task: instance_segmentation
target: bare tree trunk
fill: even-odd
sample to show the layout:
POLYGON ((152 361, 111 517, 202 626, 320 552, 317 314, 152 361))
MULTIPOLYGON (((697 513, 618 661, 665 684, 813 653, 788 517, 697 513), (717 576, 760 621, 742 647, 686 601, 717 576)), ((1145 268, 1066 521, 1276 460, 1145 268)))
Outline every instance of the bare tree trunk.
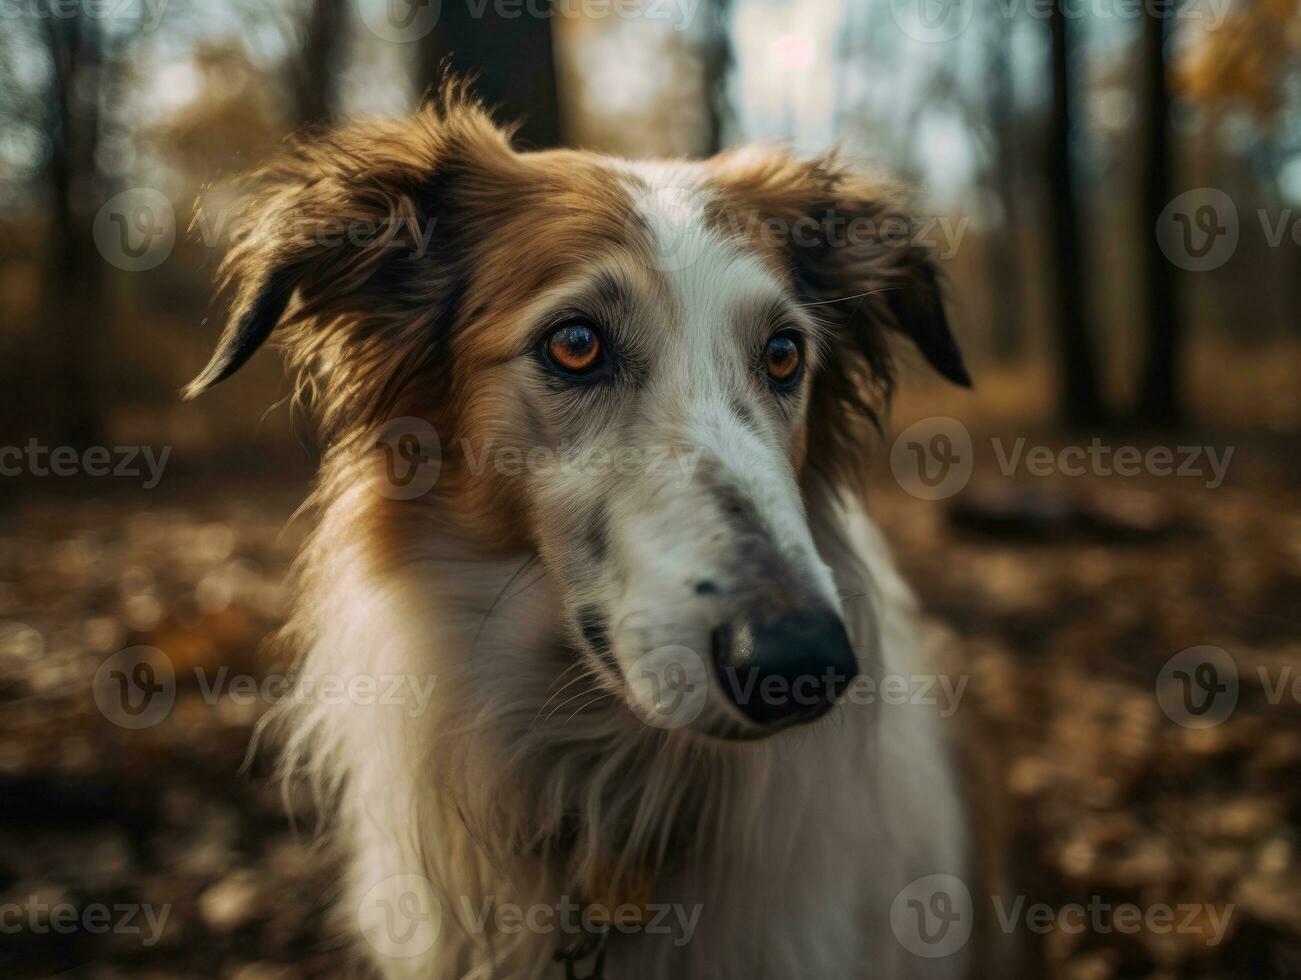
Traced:
POLYGON ((337 112, 338 74, 345 46, 348 23, 347 0, 311 0, 298 56, 290 58, 289 66, 295 109, 295 123, 300 126, 331 121, 337 112))
POLYGON ((732 52, 727 24, 730 0, 711 0, 709 6, 713 19, 708 36, 703 43, 701 56, 707 125, 704 141, 704 151, 706 155, 714 155, 724 148, 724 132, 730 119, 726 89, 727 77, 732 65, 732 52))
POLYGON ((1094 346, 1090 328, 1077 202, 1074 189, 1075 171, 1070 141, 1073 100, 1069 65, 1070 47, 1062 0, 1057 0, 1050 21, 1052 94, 1047 159, 1050 222, 1049 235, 1052 250, 1057 312, 1059 373, 1061 382, 1060 411, 1063 422, 1074 428, 1097 426, 1105 421, 1105 412, 1099 392, 1094 346))
POLYGON ((1141 244, 1146 348, 1138 402, 1139 419, 1146 424, 1172 427, 1182 421, 1179 375, 1183 330, 1175 293, 1174 270, 1160 249, 1156 234, 1157 220, 1171 197, 1171 147, 1170 102, 1165 60, 1166 22, 1170 18, 1148 8, 1143 19, 1141 66, 1143 85, 1140 116, 1147 141, 1142 163, 1142 221, 1139 238, 1141 244))
POLYGON ((994 237, 989 244, 991 299, 991 337, 993 352, 999 360, 1011 360, 1020 354, 1024 346, 1024 322, 1020 252, 1020 212, 1018 196, 1018 142, 1016 138, 1015 105, 1010 58, 1010 38, 1001 19, 996 19, 999 33, 988 41, 990 54, 988 107, 994 152, 991 167, 991 183, 1001 205, 1003 222, 1002 233, 994 237))
POLYGON ((50 147, 46 177, 51 201, 51 221, 42 310, 44 332, 50 339, 55 363, 52 375, 57 379, 52 391, 57 440, 78 447, 98 444, 103 440, 98 370, 106 363, 104 331, 109 327, 104 314, 102 260, 93 247, 92 223, 77 202, 78 191, 94 183, 100 122, 98 95, 102 65, 101 35, 93 16, 46 16, 41 23, 51 65, 47 104, 50 147))
POLYGON ((550 16, 506 16, 491 3, 478 12, 470 2, 443 3, 436 28, 422 43, 418 67, 418 85, 424 90, 438 83, 444 63, 457 73, 475 76, 474 89, 503 122, 523 121, 516 138, 535 148, 553 147, 561 144, 562 126, 550 16))

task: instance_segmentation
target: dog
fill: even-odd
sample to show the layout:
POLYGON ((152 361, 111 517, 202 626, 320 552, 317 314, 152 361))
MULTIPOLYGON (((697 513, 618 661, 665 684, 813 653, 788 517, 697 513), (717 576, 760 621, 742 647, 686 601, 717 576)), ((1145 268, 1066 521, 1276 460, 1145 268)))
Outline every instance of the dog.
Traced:
POLYGON ((208 365, 186 390, 191 398, 230 376, 269 338, 280 346, 323 435, 316 526, 295 567, 296 605, 281 640, 297 653, 296 688, 267 718, 283 744, 283 775, 310 781, 345 869, 337 909, 367 970, 386 977, 798 978, 957 977, 966 957, 913 951, 899 936, 918 879, 966 875, 970 856, 962 796, 937 709, 858 696, 864 682, 927 671, 914 600, 864 508, 864 459, 892 387, 892 335, 906 339, 947 380, 971 384, 945 315, 939 275, 888 183, 859 176, 835 154, 805 160, 779 147, 740 148, 700 162, 637 163, 571 150, 523 152, 462 83, 450 81, 410 119, 353 122, 298 140, 253 176, 247 227, 221 265, 231 315, 208 365), (348 697, 321 698, 321 678, 337 680, 348 697))

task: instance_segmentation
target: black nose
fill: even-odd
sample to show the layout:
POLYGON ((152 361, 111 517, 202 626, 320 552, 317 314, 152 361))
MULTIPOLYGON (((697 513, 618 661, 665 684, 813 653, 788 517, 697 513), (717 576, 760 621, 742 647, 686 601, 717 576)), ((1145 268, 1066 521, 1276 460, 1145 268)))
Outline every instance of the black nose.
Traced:
POLYGON ((715 662, 725 693, 749 720, 767 727, 812 720, 826 713, 857 673, 857 662, 840 618, 830 610, 813 608, 786 613, 771 620, 737 621, 714 629, 712 638, 715 662))

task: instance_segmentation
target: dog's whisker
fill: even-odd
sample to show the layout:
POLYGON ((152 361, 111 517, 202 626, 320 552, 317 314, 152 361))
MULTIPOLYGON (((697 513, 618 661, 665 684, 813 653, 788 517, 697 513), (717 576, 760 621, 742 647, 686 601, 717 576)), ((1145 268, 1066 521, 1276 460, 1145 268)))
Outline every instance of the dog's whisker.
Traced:
POLYGON ((573 701, 597 692, 610 693, 604 692, 602 688, 593 687, 586 689, 556 705, 543 721, 548 721, 562 708, 573 701))
MULTIPOLYGON (((573 678, 552 694, 547 699, 538 710, 534 718, 533 724, 535 725, 549 705, 566 690, 575 684, 598 676, 595 670, 589 667, 584 672, 573 678)), ((567 701, 557 707, 562 707, 567 701)), ((530 730, 534 727, 530 724, 530 730)))
POLYGON ((806 303, 794 303, 795 307, 803 309, 813 307, 818 307, 865 298, 868 296, 885 292, 894 291, 901 287, 888 286, 865 291, 860 293, 824 300, 818 300, 806 303))
POLYGON ((582 705, 571 714, 560 727, 563 728, 579 714, 586 710, 595 704, 606 698, 615 697, 614 693, 609 691, 604 691, 596 697, 582 705))
POLYGON ((480 623, 471 644, 470 653, 473 655, 484 630, 491 616, 503 599, 510 588, 527 569, 535 562, 540 560, 540 554, 534 552, 525 561, 507 580, 489 606, 480 623))

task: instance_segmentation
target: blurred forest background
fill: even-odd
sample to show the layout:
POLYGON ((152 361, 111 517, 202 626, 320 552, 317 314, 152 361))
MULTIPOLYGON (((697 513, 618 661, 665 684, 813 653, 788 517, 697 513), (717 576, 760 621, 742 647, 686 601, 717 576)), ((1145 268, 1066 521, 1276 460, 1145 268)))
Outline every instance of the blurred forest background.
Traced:
MULTIPOLYGON (((1297 4, 1291 0, 1187 0, 1146 3, 947 0, 939 30, 910 12, 921 0, 644 0, 630 6, 571 0, 546 17, 520 15, 518 2, 420 4, 401 30, 385 21, 408 0, 192 3, 183 0, 14 0, 4 6, 0 51, 1 391, 22 432, 58 442, 95 443, 121 432, 205 453, 247 439, 250 419, 279 392, 274 366, 262 362, 259 380, 195 406, 180 406, 172 394, 203 358, 214 331, 203 327, 212 270, 231 231, 218 220, 190 227, 200 190, 264 159, 289 131, 356 113, 408 111, 432 82, 443 59, 479 75, 482 95, 525 123, 521 138, 533 146, 568 144, 636 156, 705 154, 747 139, 787 140, 811 153, 839 141, 854 155, 912 181, 933 232, 952 278, 955 313, 966 349, 979 364, 1056 367, 1049 408, 1071 424, 1094 425, 1107 418, 1163 425, 1217 413, 1223 368, 1240 360, 1279 365, 1270 348, 1294 350, 1301 327, 1301 84, 1297 4), (1229 196, 1236 249, 1214 268, 1190 271, 1168 261, 1154 232, 1164 208, 1185 191, 1211 187, 1229 196), (124 209, 133 223, 116 229, 141 256, 129 272, 96 253, 94 226, 124 209), (144 188, 156 195, 146 212, 125 192, 144 188)), ((1250 421, 1274 428, 1291 426, 1300 409, 1289 382, 1250 421)), ((1204 218, 1194 198, 1184 220, 1204 218)))
POLYGON ((261 709, 181 685, 171 718, 144 732, 119 729, 96 712, 89 679, 112 652, 143 643, 164 650, 179 670, 266 671, 256 651, 284 612, 278 583, 303 527, 289 520, 313 471, 311 427, 289 417, 278 359, 262 354, 237 380, 190 404, 176 392, 206 362, 222 313, 210 308, 211 277, 232 229, 194 220, 195 198, 271 155, 288 132, 355 114, 411 110, 449 57, 535 146, 574 145, 633 156, 700 155, 749 140, 785 140, 812 154, 832 144, 911 183, 949 278, 952 316, 978 386, 973 394, 945 391, 910 369, 903 378, 896 427, 936 414, 962 419, 982 447, 995 436, 1051 445, 1209 445, 1236 450, 1223 487, 1159 476, 1028 479, 1002 473, 988 450, 977 451, 971 487, 946 503, 916 500, 873 459, 877 511, 928 607, 956 638, 954 670, 975 679, 961 718, 980 734, 983 779, 1009 796, 1004 889, 1033 901, 1196 902, 1234 910, 1227 939, 1212 949, 1197 936, 1017 934, 1030 978, 1301 977, 1301 709, 1253 679, 1301 665, 1301 9, 1296 0, 1087 0, 709 0, 480 4, 466 0, 0 0, 0 446, 172 446, 164 478, 148 491, 135 480, 0 477, 0 901, 130 901, 174 906, 164 940, 25 932, 0 937, 0 963, 8 976, 339 976, 345 969, 324 920, 332 875, 305 835, 292 833, 262 759, 235 775, 261 709), (1243 679, 1239 710, 1222 726, 1197 731, 1171 724, 1152 694, 1160 666, 1181 649, 1210 642, 1231 651, 1243 679))

